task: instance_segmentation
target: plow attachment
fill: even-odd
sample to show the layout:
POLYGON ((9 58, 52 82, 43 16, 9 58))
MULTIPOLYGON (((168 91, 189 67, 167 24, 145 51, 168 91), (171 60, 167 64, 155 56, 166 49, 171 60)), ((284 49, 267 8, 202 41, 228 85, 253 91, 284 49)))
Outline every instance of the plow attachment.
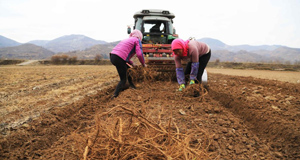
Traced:
POLYGON ((176 76, 174 59, 173 57, 171 48, 171 44, 143 44, 143 52, 145 56, 146 63, 151 70, 155 73, 158 80, 176 80, 176 76))
POLYGON ((176 77, 175 64, 173 58, 174 57, 148 57, 147 59, 146 57, 146 62, 149 69, 151 69, 156 76, 158 80, 167 80, 176 81, 176 77))

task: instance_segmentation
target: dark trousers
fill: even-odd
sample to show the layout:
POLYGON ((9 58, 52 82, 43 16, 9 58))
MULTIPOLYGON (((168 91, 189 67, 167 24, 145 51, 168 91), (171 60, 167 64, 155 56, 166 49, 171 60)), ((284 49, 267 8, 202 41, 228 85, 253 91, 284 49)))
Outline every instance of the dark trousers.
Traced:
MULTIPOLYGON (((210 49, 209 53, 206 54, 200 57, 199 58, 199 67, 197 76, 197 80, 201 83, 202 81, 202 77, 205 67, 206 69, 207 63, 208 63, 211 56, 211 51, 210 49)), ((187 66, 186 64, 185 75, 189 75, 191 71, 191 63, 193 62, 188 62, 187 66)), ((188 81, 187 78, 186 81, 188 81)), ((197 84, 197 81, 196 82, 197 84)))
POLYGON ((129 84, 132 86, 134 86, 131 76, 130 77, 127 73, 127 71, 129 67, 123 59, 118 56, 114 54, 110 54, 110 59, 111 63, 115 66, 118 72, 120 78, 120 82, 118 84, 114 93, 114 95, 115 97, 119 95, 119 93, 125 86, 127 79, 128 79, 129 84))

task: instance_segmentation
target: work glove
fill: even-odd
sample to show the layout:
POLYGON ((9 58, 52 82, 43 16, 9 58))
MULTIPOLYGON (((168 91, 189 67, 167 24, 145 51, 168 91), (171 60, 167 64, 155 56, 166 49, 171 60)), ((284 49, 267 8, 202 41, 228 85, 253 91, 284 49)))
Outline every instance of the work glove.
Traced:
POLYGON ((181 91, 185 88, 185 84, 181 84, 179 88, 179 91, 181 91))
POLYGON ((190 85, 196 84, 195 83, 195 81, 193 80, 191 80, 189 84, 190 85))
POLYGON ((190 80, 196 80, 197 78, 197 76, 199 68, 199 62, 192 62, 191 65, 190 80))
POLYGON ((185 84, 185 77, 184 73, 183 68, 176 68, 176 72, 177 82, 180 84, 178 85, 185 84))

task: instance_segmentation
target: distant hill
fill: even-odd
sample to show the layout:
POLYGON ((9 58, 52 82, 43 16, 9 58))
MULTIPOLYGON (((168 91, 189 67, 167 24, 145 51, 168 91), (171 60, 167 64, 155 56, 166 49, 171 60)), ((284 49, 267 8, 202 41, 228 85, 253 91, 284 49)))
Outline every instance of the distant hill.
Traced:
MULTIPOLYGON (((280 47, 276 49, 268 52, 263 54, 265 55, 263 56, 268 56, 272 58, 275 58, 284 59, 285 61, 293 63, 297 61, 298 62, 300 63, 300 49, 298 48, 281 47, 280 47)), ((260 54, 262 53, 256 52, 254 53, 258 53, 260 54)))
MULTIPOLYGON (((210 38, 205 38, 197 40, 206 43, 211 47, 212 51, 211 61, 214 61, 218 59, 221 61, 238 62, 272 62, 287 63, 291 63, 300 62, 300 49, 296 49, 282 46, 278 45, 267 45, 255 46, 245 45, 231 46, 224 43, 222 41, 210 38)), ((109 59, 108 55, 115 45, 117 45, 119 41, 116 42, 96 45, 81 51, 77 51, 67 52, 63 53, 72 56, 76 56, 80 59, 93 59, 97 54, 101 54, 104 58, 109 59)))
POLYGON ((8 47, 20 45, 21 43, 18 42, 13 40, 0 35, 0 48, 4 47, 8 47))
POLYGON ((224 43, 219 40, 214 39, 210 38, 203 38, 201 39, 197 39, 197 41, 203 42, 208 44, 211 47, 212 51, 212 56, 211 60, 214 61, 212 60, 218 59, 222 61, 241 62, 272 62, 289 63, 293 63, 300 62, 300 49, 295 48, 291 48, 279 45, 262 45, 258 46, 244 45, 239 45, 231 46, 224 43))
POLYGON ((81 51, 74 51, 62 53, 70 56, 77 56, 78 59, 94 59, 96 55, 100 55, 105 59, 109 59, 109 54, 112 50, 114 46, 118 44, 119 41, 115 42, 105 44, 101 44, 95 45, 91 47, 81 51))
MULTIPOLYGON (((31 45, 29 44, 22 44, 8 38, 0 36, 0 58, 17 59, 39 59, 50 58, 54 54, 65 54, 71 56, 77 56, 78 59, 94 59, 97 54, 101 54, 103 58, 109 59, 109 53, 113 48, 113 47, 119 43, 119 41, 108 43, 104 41, 98 40, 93 39, 83 35, 75 35, 73 34, 60 37, 53 40, 36 40, 30 41, 31 45), (16 47, 6 47, 10 45, 14 46, 16 47)), ((300 48, 292 48, 284 46, 278 45, 262 45, 258 46, 244 45, 229 45, 219 40, 211 38, 204 38, 200 39, 197 39, 197 41, 205 42, 211 47, 212 51, 211 61, 214 61, 218 59, 221 61, 240 62, 270 62, 298 64, 300 63, 300 48)))
POLYGON ((265 50, 271 51, 276 49, 283 46, 277 45, 262 45, 258 46, 244 45, 235 45, 233 46, 228 46, 228 48, 227 49, 231 51, 236 51, 243 50, 250 51, 265 50))
POLYGON ((49 41, 50 40, 35 40, 27 42, 28 43, 29 43, 39 46, 45 47, 46 45, 49 41))
POLYGON ((280 47, 284 47, 280 45, 262 45, 258 46, 244 45, 228 45, 219 40, 211 38, 203 38, 201 39, 197 39, 197 41, 203 42, 208 44, 211 48, 211 49, 216 50, 227 50, 235 52, 237 51, 244 50, 248 51, 265 50, 270 50, 268 51, 274 50, 280 47))
POLYGON ((212 54, 211 61, 215 61, 217 59, 221 60, 219 61, 237 62, 272 62, 270 61, 277 62, 284 62, 286 61, 281 61, 282 59, 275 57, 269 58, 263 55, 260 55, 256 53, 252 53, 244 50, 239 50, 241 51, 236 52, 225 50, 212 50, 212 54))
POLYGON ((55 53, 39 46, 35 46, 37 45, 26 43, 28 44, 23 44, 18 46, 10 47, 0 48, 0 59, 29 59, 27 60, 36 59, 44 59, 51 58, 51 56, 55 54, 55 53))
POLYGON ((211 49, 216 50, 223 50, 227 48, 229 46, 219 40, 210 38, 203 38, 201 39, 197 39, 197 41, 203 42, 209 45, 211 49))
POLYGON ((46 48, 47 49, 57 53, 60 52, 67 52, 81 50, 85 50, 85 49, 98 44, 105 44, 108 42, 93 39, 83 35, 65 35, 67 36, 63 36, 50 41, 31 41, 31 42, 46 48))

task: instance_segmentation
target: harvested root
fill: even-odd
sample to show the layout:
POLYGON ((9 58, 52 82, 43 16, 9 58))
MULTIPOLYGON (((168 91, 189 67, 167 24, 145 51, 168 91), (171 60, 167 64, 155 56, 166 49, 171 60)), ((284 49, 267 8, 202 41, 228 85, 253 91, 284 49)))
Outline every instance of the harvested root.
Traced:
POLYGON ((102 134, 97 135, 97 140, 94 145, 87 146, 89 150, 84 151, 85 159, 96 159, 100 158, 99 156, 104 159, 205 159, 209 157, 206 153, 204 146, 206 144, 195 144, 198 135, 204 135, 209 136, 202 130, 184 133, 180 133, 180 130, 174 121, 169 118, 168 122, 164 125, 156 123, 155 120, 146 118, 148 116, 139 112, 138 110, 124 107, 119 105, 100 115, 96 118, 97 132, 102 134))
POLYGON ((202 86, 204 85, 200 84, 195 84, 191 85, 187 85, 187 86, 182 92, 182 96, 185 97, 197 97, 201 99, 203 99, 205 95, 209 94, 208 93, 207 89, 202 86))
POLYGON ((144 81, 145 82, 151 82, 155 80, 155 73, 151 68, 139 66, 135 66, 137 67, 130 68, 128 71, 128 75, 130 75, 132 77, 133 81, 138 82, 144 81))
POLYGON ((165 72, 162 68, 158 69, 151 66, 149 67, 136 66, 136 67, 131 68, 128 70, 128 74, 132 77, 135 82, 142 82, 140 81, 147 82, 151 82, 159 80, 160 81, 171 81, 176 80, 176 74, 175 69, 166 71, 165 72))

